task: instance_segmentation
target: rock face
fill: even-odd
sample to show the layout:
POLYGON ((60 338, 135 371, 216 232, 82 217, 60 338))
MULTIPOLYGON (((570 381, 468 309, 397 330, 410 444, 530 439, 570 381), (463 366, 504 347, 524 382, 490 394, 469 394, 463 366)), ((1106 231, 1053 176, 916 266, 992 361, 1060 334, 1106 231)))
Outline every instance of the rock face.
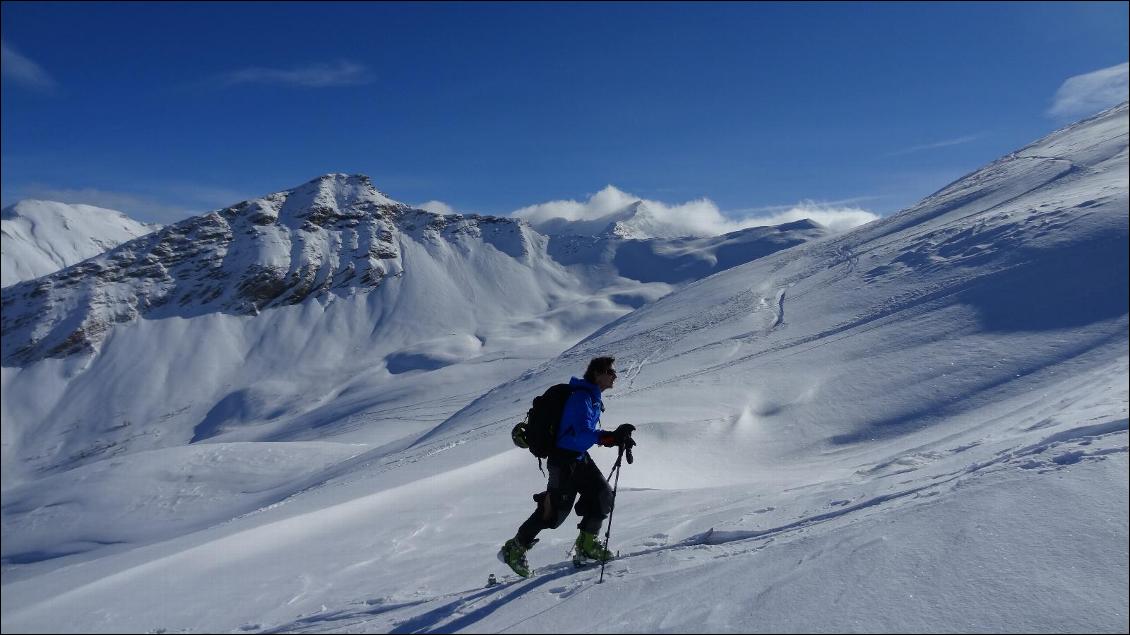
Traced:
POLYGON ((395 202, 376 190, 367 176, 328 174, 296 188, 195 217, 125 243, 105 253, 46 276, 2 289, 3 366, 25 365, 41 359, 93 351, 113 324, 145 318, 187 317, 215 312, 246 315, 331 294, 346 296, 376 288, 389 278, 405 273, 397 237, 404 231, 425 242, 454 241, 460 237, 480 239, 519 260, 529 251, 520 221, 489 217, 434 214, 395 202))

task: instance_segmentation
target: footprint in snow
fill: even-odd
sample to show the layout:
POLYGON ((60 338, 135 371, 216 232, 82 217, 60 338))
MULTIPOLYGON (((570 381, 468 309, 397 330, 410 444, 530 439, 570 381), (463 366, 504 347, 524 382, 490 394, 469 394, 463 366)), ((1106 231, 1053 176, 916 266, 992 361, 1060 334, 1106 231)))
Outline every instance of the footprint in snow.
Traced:
POLYGON ((575 593, 582 585, 579 583, 575 583, 568 585, 564 585, 548 589, 549 593, 559 596, 559 599, 566 599, 575 593))

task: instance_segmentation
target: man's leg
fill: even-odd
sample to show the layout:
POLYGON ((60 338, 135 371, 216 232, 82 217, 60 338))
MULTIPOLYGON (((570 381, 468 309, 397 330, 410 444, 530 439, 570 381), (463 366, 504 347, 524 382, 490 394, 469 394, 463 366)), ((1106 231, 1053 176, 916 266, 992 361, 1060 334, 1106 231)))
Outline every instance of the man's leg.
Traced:
POLYGON ((613 493, 599 468, 591 458, 586 456, 584 461, 579 464, 576 471, 576 480, 580 498, 576 506, 576 511, 582 518, 577 527, 583 531, 592 534, 598 534, 604 521, 611 511, 613 503, 613 493))
POLYGON ((549 478, 546 491, 535 495, 534 499, 538 504, 536 508, 518 530, 516 538, 527 550, 533 545, 540 530, 560 527, 569 514, 577 495, 577 487, 573 477, 574 470, 580 466, 562 465, 549 464, 549 478))

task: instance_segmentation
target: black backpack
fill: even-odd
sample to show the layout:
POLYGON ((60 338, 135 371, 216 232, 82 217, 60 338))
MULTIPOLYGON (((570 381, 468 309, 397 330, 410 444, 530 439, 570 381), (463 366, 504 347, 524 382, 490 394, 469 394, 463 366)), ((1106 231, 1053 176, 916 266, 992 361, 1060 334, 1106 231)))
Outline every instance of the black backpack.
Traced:
POLYGON ((567 400, 574 391, 574 387, 568 384, 559 384, 551 387, 541 395, 534 398, 532 407, 527 413, 526 419, 515 426, 512 430, 512 438, 516 446, 528 449, 539 460, 548 457, 556 447, 557 432, 567 400))

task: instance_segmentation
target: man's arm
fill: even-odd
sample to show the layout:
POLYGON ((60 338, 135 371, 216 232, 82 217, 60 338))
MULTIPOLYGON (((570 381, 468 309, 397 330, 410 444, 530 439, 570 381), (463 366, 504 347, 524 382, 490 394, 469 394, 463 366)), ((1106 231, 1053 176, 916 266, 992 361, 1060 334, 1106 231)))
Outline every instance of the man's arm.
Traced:
POLYGON ((564 433, 561 437, 560 446, 569 449, 582 452, 598 442, 601 434, 606 432, 597 427, 600 417, 600 409, 593 402, 590 396, 582 391, 576 391, 567 401, 563 412, 561 427, 564 433))

